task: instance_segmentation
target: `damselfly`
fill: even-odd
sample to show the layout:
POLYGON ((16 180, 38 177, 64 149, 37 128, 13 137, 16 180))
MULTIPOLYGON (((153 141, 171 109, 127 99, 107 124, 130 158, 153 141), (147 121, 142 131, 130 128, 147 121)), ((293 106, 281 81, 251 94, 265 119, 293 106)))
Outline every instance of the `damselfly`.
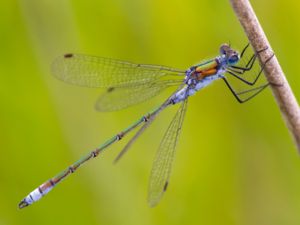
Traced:
POLYGON ((96 108, 101 111, 111 111, 121 109, 134 104, 142 102, 157 95, 167 88, 173 86, 178 86, 177 90, 158 107, 152 111, 146 114, 124 130, 114 136, 51 179, 45 182, 24 198, 19 204, 19 208, 25 207, 37 201, 51 190, 57 184, 72 173, 73 173, 83 164, 89 160, 96 157, 105 149, 112 144, 120 140, 131 131, 140 127, 116 158, 116 162, 127 151, 132 144, 166 107, 178 104, 180 105, 167 130, 161 142, 155 157, 150 177, 148 196, 148 201, 150 206, 155 206, 160 200, 168 186, 173 162, 175 154, 175 150, 187 107, 187 101, 189 96, 193 95, 198 91, 218 79, 222 79, 225 83, 238 102, 242 103, 248 101, 259 93, 268 86, 268 83, 240 92, 236 92, 225 76, 227 74, 252 87, 259 78, 266 64, 272 57, 269 58, 262 66, 252 81, 247 80, 241 75, 251 70, 259 53, 267 49, 266 48, 252 55, 248 61, 243 66, 238 64, 243 56, 249 45, 249 44, 242 50, 241 55, 226 44, 220 46, 220 54, 216 57, 194 66, 186 70, 182 70, 156 65, 137 64, 113 59, 89 56, 77 54, 67 54, 56 59, 53 64, 53 74, 58 78, 68 83, 90 87, 95 87, 108 88, 106 93, 99 98, 96 104, 96 108), (251 95, 243 98, 246 93, 251 95))

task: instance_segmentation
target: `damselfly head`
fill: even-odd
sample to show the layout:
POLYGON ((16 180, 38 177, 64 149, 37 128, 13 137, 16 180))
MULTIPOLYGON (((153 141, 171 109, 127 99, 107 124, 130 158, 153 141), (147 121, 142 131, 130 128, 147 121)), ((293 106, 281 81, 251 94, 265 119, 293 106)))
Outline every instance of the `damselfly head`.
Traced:
POLYGON ((222 55, 226 55, 228 51, 232 50, 231 49, 229 45, 225 43, 226 44, 222 44, 220 47, 220 54, 222 55))
POLYGON ((226 61, 229 65, 233 65, 237 63, 238 62, 240 57, 239 58, 239 53, 231 48, 228 44, 222 44, 220 48, 220 54, 225 57, 226 61))

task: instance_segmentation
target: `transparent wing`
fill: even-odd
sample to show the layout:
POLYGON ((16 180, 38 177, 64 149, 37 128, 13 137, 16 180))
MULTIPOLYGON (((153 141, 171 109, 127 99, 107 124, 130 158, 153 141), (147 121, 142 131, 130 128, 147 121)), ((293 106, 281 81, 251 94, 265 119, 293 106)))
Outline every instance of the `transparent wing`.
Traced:
POLYGON ((157 65, 150 65, 136 64, 124 61, 114 59, 99 57, 76 54, 67 54, 59 57, 53 62, 52 68, 52 72, 55 77, 68 83, 90 87, 111 87, 122 86, 149 82, 164 76, 175 76, 183 76, 185 71, 157 65))
MULTIPOLYGON (((157 115, 170 104, 171 104, 170 98, 168 98, 163 104, 150 114, 148 114, 148 119, 147 121, 136 133, 129 141, 119 153, 116 158, 115 157, 114 163, 117 163, 129 149, 131 146, 137 139, 146 129, 154 120, 157 115)), ((181 83, 179 87, 177 89, 173 94, 175 93, 182 88, 185 84, 183 83, 181 83)))
POLYGON ((172 167, 172 164, 174 159, 176 146, 178 141, 179 134, 181 129, 185 113, 186 112, 187 100, 185 100, 181 105, 169 126, 161 142, 158 150, 156 154, 151 173, 150 177, 148 195, 148 202, 151 207, 155 206, 160 200, 166 190, 168 185, 172 167))
POLYGON ((113 111, 122 109, 130 106, 136 104, 140 103, 149 99, 157 95, 167 88, 171 86, 178 86, 184 81, 181 79, 179 80, 161 80, 150 82, 145 83, 137 85, 133 85, 124 87, 108 88, 104 94, 100 96, 96 103, 96 109, 99 111, 113 111))

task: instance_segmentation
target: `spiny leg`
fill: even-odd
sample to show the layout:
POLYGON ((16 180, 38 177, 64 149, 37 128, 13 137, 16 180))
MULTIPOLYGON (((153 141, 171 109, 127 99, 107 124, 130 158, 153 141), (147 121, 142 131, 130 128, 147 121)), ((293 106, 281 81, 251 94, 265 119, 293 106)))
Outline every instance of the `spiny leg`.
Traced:
POLYGON ((244 48, 241 53, 240 56, 240 58, 242 58, 245 52, 248 48, 250 44, 249 42, 244 48))
POLYGON ((240 74, 244 74, 247 71, 251 70, 254 64, 257 57, 257 55, 255 54, 253 54, 244 67, 234 66, 232 66, 228 67, 228 71, 229 70, 236 73, 240 74))
POLYGON ((221 78, 223 79, 226 85, 234 96, 239 103, 243 103, 246 102, 251 99, 257 95, 266 88, 269 84, 269 83, 262 85, 258 87, 247 90, 240 92, 236 92, 232 87, 225 77, 221 78), (256 90, 256 92, 248 97, 244 99, 240 98, 239 94, 240 95, 241 95, 254 91, 256 90))
MULTIPOLYGON (((256 83, 263 71, 266 65, 274 56, 274 54, 272 54, 264 63, 261 68, 259 72, 255 78, 252 82, 247 80, 243 78, 237 74, 236 75, 237 71, 235 71, 230 68, 227 69, 227 72, 231 75, 240 80, 246 84, 252 86, 256 83)), ((241 74, 243 73, 238 73, 241 74)))
MULTIPOLYGON (((240 70, 239 73, 242 74, 247 71, 251 70, 258 55, 262 52, 268 49, 268 47, 265 47, 265 48, 258 51, 254 54, 251 57, 248 61, 246 65, 244 66, 231 66, 231 70, 232 69, 240 70)), ((249 43, 244 49, 241 54, 241 59, 245 51, 249 45, 249 43)))
MULTIPOLYGON (((240 70, 242 71, 237 70, 239 69, 237 67, 235 71, 233 68, 231 68, 233 72, 240 73, 238 74, 242 74, 246 71, 251 69, 254 63, 258 53, 255 54, 254 53, 248 61, 247 64, 243 67, 241 68, 247 68, 247 70, 241 69, 240 70), (249 67, 250 64, 250 69, 249 67)), ((248 48, 250 44, 248 43, 244 48, 241 53, 240 55, 240 59, 242 59, 244 55, 244 54, 248 48)))
MULTIPOLYGON (((250 43, 247 43, 245 47, 243 49, 240 55, 240 58, 243 58, 243 56, 246 51, 250 45, 250 43)), ((229 46, 230 46, 230 45, 229 44, 229 46)))
POLYGON ((236 93, 238 96, 246 94, 252 92, 256 90, 260 91, 261 89, 266 87, 270 85, 270 83, 266 83, 264 84, 254 88, 248 89, 243 91, 237 92, 236 93))

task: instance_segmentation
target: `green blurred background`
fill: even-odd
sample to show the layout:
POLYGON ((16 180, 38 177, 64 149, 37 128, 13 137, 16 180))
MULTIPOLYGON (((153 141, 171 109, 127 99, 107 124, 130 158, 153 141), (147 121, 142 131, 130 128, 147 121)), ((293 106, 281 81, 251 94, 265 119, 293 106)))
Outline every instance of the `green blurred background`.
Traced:
MULTIPOLYGON (((166 94, 145 103, 114 113, 100 113, 95 111, 93 106, 101 90, 72 86, 57 80, 50 73, 50 65, 54 58, 63 53, 74 52, 118 58, 141 63, 161 64, 181 68, 186 68, 202 59, 218 54, 219 45, 230 40, 233 46, 242 47, 247 41, 228 1, 208 0, 97 0, 76 1, 56 0, 2 0, 0 10, 0 140, 1 152, 0 175, 0 225, 21 224, 71 224, 144 225, 159 224, 288 225, 300 224, 300 159, 282 119, 270 90, 265 91, 252 101, 242 105, 238 104, 222 82, 217 82, 190 99, 169 188, 161 203, 155 208, 149 208, 146 201, 148 181, 152 159, 174 109, 167 109, 116 167, 111 161, 126 142, 119 143, 108 149, 104 155, 88 163, 39 202, 23 210, 18 210, 17 203, 34 188, 125 127, 160 103, 166 94)), ((300 98, 299 73, 295 67, 299 62, 300 21, 299 17, 300 3, 296 0, 251 0, 253 6, 294 91, 296 96, 300 98)))

